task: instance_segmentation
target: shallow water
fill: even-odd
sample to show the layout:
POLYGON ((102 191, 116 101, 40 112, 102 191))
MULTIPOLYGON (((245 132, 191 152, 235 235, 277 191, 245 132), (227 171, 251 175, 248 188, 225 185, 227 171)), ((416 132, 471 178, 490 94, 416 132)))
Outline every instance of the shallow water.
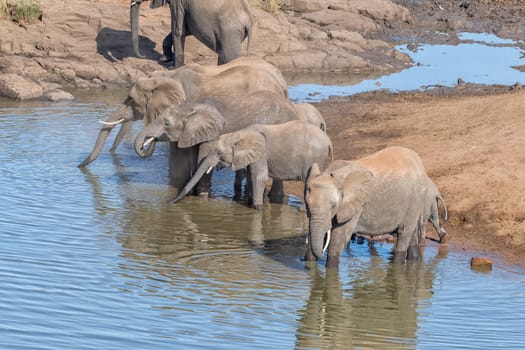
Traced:
POLYGON ((460 78, 467 83, 492 84, 512 85, 517 82, 525 84, 525 73, 515 68, 525 64, 524 54, 521 47, 523 43, 511 40, 503 39, 491 34, 459 33, 459 43, 455 45, 431 45, 427 44, 401 45, 396 49, 409 55, 415 64, 405 70, 380 77, 356 77, 347 73, 348 80, 344 81, 343 74, 337 74, 337 83, 319 85, 315 83, 297 84, 290 88, 290 98, 314 102, 326 99, 331 96, 345 96, 357 93, 377 90, 404 91, 416 90, 433 88, 437 86, 455 86, 460 78))
POLYGON ((372 250, 365 244, 352 243, 343 256, 339 272, 326 271, 321 263, 307 266, 300 260, 304 251, 305 221, 297 200, 288 205, 267 204, 262 212, 257 212, 231 200, 232 192, 231 174, 224 170, 214 175, 214 199, 189 198, 174 206, 166 204, 172 195, 167 185, 166 147, 159 147, 154 157, 143 161, 134 155, 131 138, 127 139, 115 156, 106 151, 84 171, 75 167, 90 151, 99 129, 98 119, 105 119, 123 99, 123 92, 98 91, 89 93, 73 102, 53 104, 38 101, 24 104, 0 100, 0 139, 5 144, 0 153, 0 197, 3 201, 0 221, 0 337, 3 349, 177 349, 192 348, 263 349, 434 348, 509 349, 523 347, 525 303, 525 274, 523 270, 498 264, 490 274, 470 271, 469 256, 451 252, 447 255, 438 251, 436 245, 428 243, 424 264, 411 263, 404 267, 392 265, 388 260, 392 245, 378 242, 372 250))

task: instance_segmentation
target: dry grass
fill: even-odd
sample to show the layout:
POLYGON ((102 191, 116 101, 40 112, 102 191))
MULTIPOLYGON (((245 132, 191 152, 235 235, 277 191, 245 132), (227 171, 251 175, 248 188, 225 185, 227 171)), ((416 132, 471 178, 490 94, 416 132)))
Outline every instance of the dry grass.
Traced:
POLYGON ((40 0, 0 0, 0 17, 19 23, 28 24, 34 23, 42 18, 42 14, 40 0))
POLYGON ((251 5, 259 7, 268 12, 274 14, 282 10, 289 10, 291 7, 292 0, 248 0, 251 5))

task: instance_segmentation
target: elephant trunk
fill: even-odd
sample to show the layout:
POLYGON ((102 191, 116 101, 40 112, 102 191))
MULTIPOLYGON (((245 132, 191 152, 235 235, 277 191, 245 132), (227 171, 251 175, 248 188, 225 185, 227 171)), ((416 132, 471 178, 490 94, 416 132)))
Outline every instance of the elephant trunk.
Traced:
POLYGON ((214 156, 209 156, 204 158, 196 172, 182 190, 170 203, 174 204, 181 200, 188 194, 204 175, 208 173, 213 170, 213 167, 217 165, 219 161, 218 157, 214 156))
POLYGON ((131 28, 132 42, 133 50, 136 56, 140 58, 145 58, 141 54, 139 50, 139 37, 138 33, 139 29, 139 14, 141 1, 132 1, 130 8, 130 18, 131 28))
POLYGON ((92 151, 86 158, 86 159, 79 164, 78 167, 84 167, 89 164, 96 159, 102 150, 105 142, 109 134, 114 127, 119 124, 129 122, 131 110, 128 106, 122 105, 119 110, 109 117, 103 124, 104 124, 100 131, 92 151))
POLYGON ((150 157, 153 153, 155 149, 155 144, 157 140, 155 136, 152 136, 149 131, 150 127, 146 127, 135 137, 134 147, 136 154, 142 158, 146 158, 150 157))
POLYGON ((327 248, 330 241, 331 235, 331 227, 327 227, 323 218, 313 216, 315 217, 310 218, 310 222, 309 243, 311 247, 313 255, 317 258, 321 258, 327 248))

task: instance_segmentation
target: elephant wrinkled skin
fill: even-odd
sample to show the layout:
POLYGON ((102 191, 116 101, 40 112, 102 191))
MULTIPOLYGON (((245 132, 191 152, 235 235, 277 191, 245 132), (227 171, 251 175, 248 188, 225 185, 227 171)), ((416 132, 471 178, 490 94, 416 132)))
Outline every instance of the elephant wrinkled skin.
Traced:
POLYGON ((305 185, 305 201, 309 222, 308 246, 305 259, 312 260, 323 256, 324 252, 328 247, 327 267, 337 267, 342 252, 349 242, 353 233, 368 235, 378 235, 397 231, 398 237, 394 253, 394 262, 404 262, 405 258, 416 259, 421 257, 421 248, 423 244, 425 221, 438 215, 433 208, 437 211, 437 201, 442 199, 434 184, 427 175, 420 158, 414 151, 401 147, 389 147, 371 155, 354 161, 337 160, 331 163, 325 171, 321 173, 316 164, 312 166, 305 185))
MULTIPOLYGON (((207 99, 194 103, 187 103, 173 106, 164 110, 155 121, 145 127, 137 136, 135 140, 135 150, 140 157, 147 157, 151 155, 151 147, 157 140, 166 138, 173 143, 177 143, 179 148, 184 149, 191 147, 197 147, 201 143, 213 140, 223 134, 242 129, 254 124, 278 124, 303 118, 298 114, 294 104, 281 94, 269 91, 259 91, 223 100, 223 104, 213 99, 207 99)), ((195 167, 185 172, 190 176, 179 177, 175 187, 186 185, 197 166, 198 152, 196 148, 193 156, 195 167)), ((237 187, 240 179, 237 179, 237 187)))
POLYGON ((262 208, 264 190, 269 177, 274 181, 291 180, 304 180, 311 165, 316 162, 324 169, 332 160, 332 144, 328 136, 319 127, 300 120, 274 125, 255 125, 230 133, 221 135, 217 140, 207 142, 201 145, 199 153, 199 167, 190 181, 172 203, 179 201, 188 193, 203 175, 217 165, 230 167, 236 171, 248 167, 248 173, 251 177, 253 205, 256 209, 262 208))
MULTIPOLYGON (((163 6, 167 1, 170 5, 171 25, 171 33, 163 40, 163 48, 164 54, 168 60, 174 58, 174 67, 180 67, 184 65, 184 48, 186 36, 192 35, 212 50, 218 53, 218 64, 221 65, 241 56, 241 43, 248 37, 247 52, 249 51, 249 44, 253 22, 246 0, 216 0, 212 1, 202 0, 154 0, 150 3, 152 8, 163 6), (172 45, 174 50, 173 55, 171 51, 172 45)), ((140 5, 143 0, 133 0, 130 7, 130 18, 133 50, 137 57, 143 57, 139 50, 138 38, 140 5)))
POLYGON ((276 67, 259 58, 251 57, 237 59, 225 65, 207 67, 194 64, 182 67, 170 72, 162 71, 152 73, 150 77, 138 79, 131 88, 127 98, 116 112, 107 118, 102 127, 92 151, 78 167, 84 167, 96 159, 100 153, 109 134, 115 126, 122 124, 121 128, 112 146, 111 151, 116 149, 126 133, 131 129, 131 121, 144 119, 146 124, 152 120, 167 107, 194 100, 208 97, 220 100, 260 90, 273 91, 287 97, 287 87, 285 79, 276 67))

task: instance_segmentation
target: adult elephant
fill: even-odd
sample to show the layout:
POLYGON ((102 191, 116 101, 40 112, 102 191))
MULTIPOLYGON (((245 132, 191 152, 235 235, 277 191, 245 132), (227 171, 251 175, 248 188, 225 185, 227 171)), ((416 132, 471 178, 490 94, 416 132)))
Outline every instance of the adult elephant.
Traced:
POLYGON ((397 232, 398 236, 394 254, 394 262, 403 262, 407 259, 419 259, 426 220, 431 219, 431 202, 435 202, 437 211, 437 197, 430 198, 429 194, 436 196, 435 186, 426 173, 420 157, 412 150, 397 146, 384 149, 369 156, 353 161, 336 160, 322 174, 314 163, 306 181, 305 190, 305 199, 310 229, 306 259, 311 260, 322 257, 328 247, 327 267, 338 267, 340 256, 343 250, 348 244, 353 233, 359 233, 367 235, 378 235, 390 232, 397 232))
MULTIPOLYGON (((174 54, 174 67, 184 66, 184 47, 186 35, 193 35, 210 49, 218 53, 218 65, 223 64, 241 56, 241 43, 248 37, 248 48, 253 22, 246 0, 217 0, 213 1, 205 0, 151 0, 151 8, 160 7, 169 2, 171 17, 171 33, 164 39, 163 46, 164 54, 169 58, 171 51, 171 44, 173 44, 174 54)), ((141 0, 131 0, 130 16, 133 50, 138 57, 143 57, 140 53, 138 39, 139 15, 141 0)))
MULTIPOLYGON (((254 124, 279 124, 289 121, 301 119, 292 103, 281 94, 269 91, 259 91, 239 96, 234 96, 221 102, 208 99, 199 103, 187 103, 170 107, 164 110, 155 121, 146 126, 137 136, 135 140, 135 152, 142 157, 149 157, 152 153, 151 149, 157 140, 162 140, 166 138, 181 149, 187 149, 191 154, 192 162, 183 164, 180 160, 170 155, 170 165, 182 171, 176 178, 172 178, 172 185, 181 189, 185 186, 197 169, 199 145, 204 142, 214 140, 221 135, 245 128, 254 124), (181 169, 190 165, 186 170, 181 169)), ((277 197, 281 196, 282 186, 276 183, 277 187, 273 187, 270 193, 277 197)), ((210 184, 205 182, 197 186, 197 192, 202 192, 200 188, 207 188, 210 184)))
POLYGON ((131 86, 128 96, 117 111, 108 117, 101 129, 92 151, 79 165, 80 168, 86 166, 96 159, 100 153, 109 134, 115 126, 123 124, 112 146, 111 151, 116 149, 126 133, 131 129, 131 121, 144 119, 146 125, 167 107, 190 101, 208 97, 221 101, 236 96, 255 91, 271 91, 283 96, 287 96, 287 87, 286 82, 280 71, 274 66, 260 58, 250 57, 242 57, 222 66, 202 66, 195 64, 185 66, 169 72, 163 71, 154 72, 148 77, 139 79, 131 86))

